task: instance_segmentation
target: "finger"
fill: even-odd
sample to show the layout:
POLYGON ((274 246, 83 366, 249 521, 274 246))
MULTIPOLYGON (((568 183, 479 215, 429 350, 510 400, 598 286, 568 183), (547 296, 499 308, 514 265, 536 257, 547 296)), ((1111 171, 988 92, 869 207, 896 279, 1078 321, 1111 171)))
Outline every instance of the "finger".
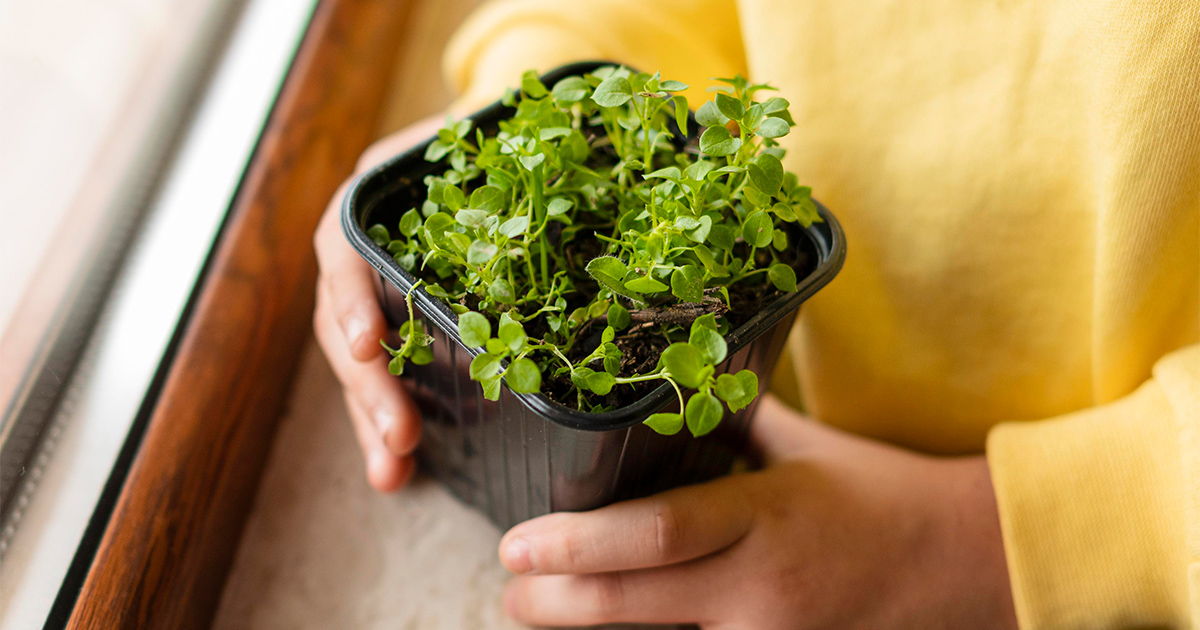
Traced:
POLYGON ((752 523, 751 511, 746 508, 739 478, 727 478, 704 484, 677 489, 647 498, 623 502, 589 512, 550 514, 515 526, 502 539, 500 549, 501 562, 513 573, 567 574, 609 572, 659 566, 681 562, 712 553, 732 545, 748 531, 752 523))
POLYGON ((379 307, 375 288, 377 280, 376 271, 350 246, 341 229, 338 208, 349 184, 342 184, 322 218, 314 235, 314 243, 321 279, 329 288, 328 306, 339 326, 343 341, 352 356, 360 360, 366 360, 381 355, 383 349, 378 342, 386 333, 386 323, 379 307))
POLYGON ((768 465, 797 457, 806 450, 813 448, 826 437, 826 428, 810 418, 806 417, 782 402, 776 396, 767 394, 760 402, 750 427, 749 446, 761 459, 763 464, 768 465))
POLYGON ((345 401, 358 442, 365 459, 367 479, 370 485, 378 491, 386 493, 394 491, 408 483, 415 471, 415 458, 411 455, 397 456, 385 448, 377 431, 359 404, 347 395, 345 401))
POLYGON ((387 372, 387 357, 379 356, 367 361, 360 361, 351 356, 342 340, 330 312, 328 283, 322 281, 318 286, 317 302, 314 317, 314 328, 317 340, 348 397, 353 400, 370 420, 381 444, 394 455, 409 455, 416 447, 421 433, 421 418, 420 411, 401 381, 387 372))
POLYGON ((513 579, 506 588, 504 602, 506 612, 518 621, 535 626, 585 626, 613 623, 698 623, 706 621, 713 604, 711 598, 697 598, 698 593, 712 593, 717 587, 696 562, 683 565, 637 571, 585 575, 521 576, 513 579))

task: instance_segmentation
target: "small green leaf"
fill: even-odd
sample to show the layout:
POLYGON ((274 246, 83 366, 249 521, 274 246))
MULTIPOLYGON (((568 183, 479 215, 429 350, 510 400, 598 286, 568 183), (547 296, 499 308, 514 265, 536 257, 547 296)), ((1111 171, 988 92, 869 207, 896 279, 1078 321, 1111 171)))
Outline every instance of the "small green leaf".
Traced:
POLYGON ((583 78, 576 76, 571 76, 561 80, 556 84, 551 92, 554 99, 565 102, 577 102, 587 97, 591 89, 587 83, 583 78))
POLYGON ((569 199, 561 197, 555 197, 547 205, 547 216, 557 216, 566 214, 573 205, 573 201, 569 199))
POLYGON ((399 225, 400 232, 406 236, 411 237, 415 235, 422 225, 422 218, 416 209, 411 209, 402 215, 399 225))
POLYGON ((520 358, 510 364, 505 373, 505 379, 510 387, 515 393, 532 394, 540 391, 542 379, 541 373, 535 362, 528 358, 520 358))
POLYGON ((484 185, 473 191, 470 197, 468 207, 475 209, 482 210, 488 213, 493 213, 501 209, 505 204, 505 192, 498 187, 491 185, 484 185))
POLYGON ((768 268, 768 278, 777 289, 786 292, 793 292, 797 290, 797 281, 794 269, 786 264, 780 263, 775 263, 768 268))
POLYGON ((790 105, 789 101, 787 99, 780 97, 772 97, 762 104, 764 113, 769 114, 788 109, 790 105))
POLYGON ((686 422, 690 432, 696 437, 700 437, 712 431, 719 423, 723 414, 723 410, 719 400, 710 393, 697 392, 691 396, 686 405, 686 422))
POLYGON ((772 212, 781 219, 787 222, 795 222, 797 219, 796 215, 792 207, 788 204, 783 202, 778 202, 772 208, 772 212))
POLYGON ((461 340, 468 348, 483 347, 491 334, 491 324, 484 315, 473 311, 469 311, 458 316, 458 327, 461 340))
POLYGON ((681 176, 681 172, 679 168, 672 166, 656 170, 643 176, 648 179, 655 178, 659 178, 673 180, 679 180, 681 176))
POLYGON ((727 350, 727 345, 724 339, 718 332, 707 327, 694 325, 691 330, 688 344, 703 353, 707 363, 718 365, 726 358, 727 350))
POLYGON ((367 229, 367 236, 379 247, 387 247, 391 239, 388 231, 386 227, 380 224, 376 224, 367 229))
POLYGON ((774 195, 778 194, 783 181, 784 169, 779 159, 769 154, 760 154, 747 167, 748 174, 756 187, 765 194, 774 195))
POLYGON ((615 384, 615 378, 610 374, 606 372, 594 372, 586 377, 586 382, 587 388, 599 395, 607 395, 615 384))
POLYGON ((506 347, 510 351, 514 353, 520 352, 525 346, 527 338, 524 328, 520 323, 513 321, 509 321, 501 324, 498 332, 498 338, 506 347))
POLYGON ((473 228, 482 228, 489 216, 484 210, 464 209, 456 212, 454 216, 456 221, 463 226, 473 228))
POLYGON ((675 121, 681 133, 687 136, 688 130, 688 116, 689 112, 688 103, 685 97, 678 95, 671 98, 674 107, 675 121))
POLYGON ((746 109, 745 115, 741 118, 741 122, 744 128, 753 130, 758 127, 765 116, 762 106, 759 104, 754 104, 746 109))
POLYGON ((676 434, 681 430, 684 423, 684 418, 683 414, 677 413, 656 413, 647 418, 644 423, 657 433, 664 435, 672 435, 676 434))
POLYGON ((716 103, 712 101, 707 101, 696 111, 695 118, 699 125, 710 128, 717 127, 723 127, 729 120, 717 107, 716 103))
POLYGON ((604 356, 603 363, 605 371, 615 377, 620 373, 622 356, 619 350, 614 354, 607 354, 604 356))
POLYGON ((582 366, 573 369, 570 374, 571 382, 577 387, 581 389, 588 389, 587 382, 587 377, 594 373, 595 370, 582 366))
POLYGON ((507 346, 497 338, 491 338, 486 341, 485 348, 487 353, 499 358, 507 356, 508 352, 507 346))
POLYGON ((684 176, 690 179, 698 181, 703 181, 706 177, 716 166, 711 162, 700 159, 688 166, 684 171, 684 176))
POLYGON ((506 279, 502 278, 496 278, 491 284, 488 289, 488 295, 496 301, 505 304, 514 304, 516 300, 512 285, 506 279))
POLYGON ((498 227, 498 232, 508 238, 514 238, 526 232, 529 226, 529 217, 525 215, 515 217, 505 221, 498 227))
POLYGON ((624 278, 628 271, 626 266, 617 258, 610 256, 603 256, 592 259, 586 266, 586 271, 598 282, 616 293, 641 300, 640 294, 625 285, 624 278))
POLYGON ((402 375, 405 360, 404 357, 398 355, 392 357, 388 364, 388 373, 396 377, 402 375))
POLYGON ((746 393, 743 389, 741 381, 736 376, 729 374, 721 374, 717 378, 714 390, 718 398, 726 402, 735 401, 744 397, 746 393))
POLYGON ((704 215, 697 220, 697 227, 685 231, 685 234, 692 240, 698 243, 704 243, 712 229, 713 223, 711 217, 704 215))
POLYGON ((436 162, 442 159, 449 151, 451 147, 439 140, 432 142, 428 145, 424 155, 424 159, 429 162, 436 162))
POLYGON ((496 256, 498 249, 494 244, 479 240, 475 240, 471 244, 467 251, 467 262, 473 264, 482 265, 490 261, 496 256))
POLYGON ((684 302, 698 303, 702 301, 704 288, 703 273, 699 268, 693 265, 685 265, 675 269, 672 273, 670 280, 673 295, 684 302))
POLYGON ((707 328, 714 331, 719 331, 719 326, 716 320, 716 316, 712 313, 708 313, 695 319, 692 324, 691 329, 702 328, 707 328))
POLYGON ((446 213, 439 212, 428 217, 424 223, 424 229, 429 231, 431 237, 435 239, 441 239, 448 228, 455 224, 456 219, 446 213))
POLYGON ((732 412, 736 412, 752 403, 758 393, 758 379, 756 374, 748 369, 743 369, 735 375, 742 387, 744 393, 743 397, 735 401, 727 401, 727 404, 732 412))
POLYGON ((547 127, 549 128, 544 128, 539 131, 539 139, 543 141, 549 141, 560 137, 564 137, 570 134, 572 128, 566 127, 547 127))
POLYGON ((788 239, 786 233, 779 229, 773 230, 772 247, 776 250, 781 252, 787 249, 788 243, 788 239))
POLYGON ((688 343, 677 342, 672 344, 660 354, 660 363, 677 382, 686 387, 695 388, 701 385, 703 368, 707 365, 704 361, 704 357, 698 349, 688 343))
POLYGON ((773 228, 770 216, 765 212, 761 210, 755 210, 748 215, 744 221, 742 235, 745 241, 754 247, 765 247, 770 244, 773 236, 773 228))
POLYGON ((429 346, 423 345, 415 348, 412 352, 410 359, 414 365, 427 365, 433 361, 433 353, 429 346))
POLYGON ((523 167, 524 166, 526 170, 532 171, 545 160, 545 155, 539 152, 538 154, 526 156, 520 156, 519 160, 523 167))
POLYGON ((673 92, 677 92, 687 90, 689 86, 687 84, 674 80, 666 80, 660 82, 658 87, 660 91, 673 92))
POLYGON ((521 86, 523 91, 529 96, 533 98, 542 98, 548 93, 546 88, 539 79, 535 71, 530 70, 523 73, 521 86))
POLYGON ((621 305, 615 302, 608 308, 607 315, 607 324, 617 330, 623 330, 629 326, 631 322, 630 313, 621 305))
POLYGON ((462 208, 466 205, 466 198, 462 191, 456 186, 448 185, 443 188, 443 203, 449 208, 451 212, 455 212, 462 208))
POLYGON ((629 101, 632 96, 632 89, 627 78, 619 75, 612 75, 598 85, 592 95, 592 100, 602 107, 616 107, 624 104, 629 101))
POLYGON ((481 380, 498 374, 501 368, 501 359, 494 355, 487 353, 481 353, 473 358, 470 364, 469 371, 470 377, 475 380, 481 380))
POLYGON ((641 293, 656 293, 668 290, 668 286, 654 279, 647 275, 638 277, 625 283, 625 286, 634 291, 641 293))
POLYGON ((728 271, 725 266, 717 262, 709 247, 698 245, 692 251, 713 277, 724 277, 728 275, 728 271))
POLYGON ((495 401, 499 399, 501 388, 501 377, 497 375, 478 380, 480 380, 483 390, 485 399, 495 401))
POLYGON ((740 120, 745 113, 745 108, 741 101, 733 97, 723 93, 717 93, 715 97, 716 106, 723 115, 733 120, 740 120))
POLYGON ((758 135, 767 138, 778 138, 787 135, 790 129, 788 123, 777 117, 770 116, 764 119, 755 131, 758 135))
POLYGON ((707 128, 700 138, 700 148, 706 154, 715 157, 723 157, 737 152, 741 145, 741 139, 733 137, 727 129, 721 126, 707 128))
POLYGON ((733 247, 736 236, 734 230, 725 225, 714 225, 710 232, 707 242, 711 243, 720 250, 729 250, 733 247))

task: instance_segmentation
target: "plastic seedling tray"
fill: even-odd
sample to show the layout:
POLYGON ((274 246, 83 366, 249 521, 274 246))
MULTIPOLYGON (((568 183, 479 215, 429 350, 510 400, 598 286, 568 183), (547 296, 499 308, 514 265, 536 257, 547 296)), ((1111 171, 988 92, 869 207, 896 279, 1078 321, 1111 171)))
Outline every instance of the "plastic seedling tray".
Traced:
MULTIPOLYGON (((728 413, 714 432, 696 439, 685 430, 673 436, 659 435, 641 423, 654 412, 677 410, 677 397, 665 383, 629 406, 602 413, 590 413, 563 406, 539 394, 516 394, 503 385, 499 401, 486 401, 479 384, 469 378, 469 362, 481 349, 468 349, 459 339, 456 316, 443 301, 418 288, 413 298, 415 314, 434 338, 432 364, 406 366, 404 378, 423 411, 424 427, 417 458, 428 472, 502 528, 549 512, 583 510, 725 475, 743 446, 757 402, 734 414, 728 413)), ((364 232, 372 224, 397 225, 401 214, 425 199, 424 176, 446 167, 426 162, 423 156, 433 137, 362 175, 351 187, 342 203, 342 227, 352 246, 378 271, 378 297, 391 326, 398 326, 408 318, 405 297, 416 281, 364 232)), ((834 216, 818 202, 823 222, 804 228, 796 225, 789 241, 804 251, 807 268, 797 269, 798 291, 784 294, 727 335, 729 353, 717 373, 751 369, 759 376, 760 394, 765 391, 801 304, 834 278, 845 259, 844 233, 834 216)), ((498 101, 469 117, 487 134, 515 111, 498 101)), ((567 76, 585 73, 612 62, 583 62, 558 68, 541 78, 548 86, 567 76)))

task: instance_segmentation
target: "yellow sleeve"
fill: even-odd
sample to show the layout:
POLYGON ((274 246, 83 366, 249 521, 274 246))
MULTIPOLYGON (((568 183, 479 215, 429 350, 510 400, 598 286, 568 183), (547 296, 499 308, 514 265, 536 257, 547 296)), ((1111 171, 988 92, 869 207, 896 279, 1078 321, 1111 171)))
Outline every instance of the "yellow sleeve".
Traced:
POLYGON ((1112 403, 1045 421, 996 425, 988 437, 987 454, 995 488, 1019 624, 1023 630, 1050 628, 1200 628, 1200 346, 1192 345, 1167 355, 1155 365, 1152 378, 1131 394, 1112 403))
POLYGON ((648 72, 662 71, 663 77, 683 81, 692 87, 686 94, 694 106, 706 98, 705 89, 710 84, 709 77, 746 74, 735 0, 576 0, 566 3, 555 0, 493 1, 472 14, 447 45, 442 67, 450 85, 461 95, 450 111, 460 116, 499 98, 506 88, 519 85, 519 76, 529 68, 543 72, 566 63, 583 60, 612 60, 648 72))

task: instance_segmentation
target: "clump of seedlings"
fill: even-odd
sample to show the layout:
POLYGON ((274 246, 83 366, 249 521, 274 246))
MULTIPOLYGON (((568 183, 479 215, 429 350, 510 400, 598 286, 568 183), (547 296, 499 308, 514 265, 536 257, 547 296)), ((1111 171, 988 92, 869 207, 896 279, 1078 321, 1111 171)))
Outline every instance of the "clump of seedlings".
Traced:
MULTIPOLYGON (((491 134, 475 128, 470 120, 449 121, 426 151, 426 159, 446 167, 425 178, 427 199, 404 213, 395 229, 375 224, 367 233, 432 295, 445 301, 458 315, 459 334, 465 346, 483 349, 470 363, 470 374, 491 401, 499 397, 502 378, 516 393, 542 393, 560 403, 586 411, 602 411, 632 403, 662 381, 676 389, 681 413, 657 413, 644 422, 659 433, 674 434, 686 424, 693 435, 704 435, 717 426, 727 406, 733 412, 750 404, 758 392, 758 378, 752 371, 716 375, 728 352, 724 334, 781 293, 797 290, 798 248, 788 246, 797 225, 821 221, 809 189, 783 168, 778 140, 794 125, 785 98, 755 98, 768 84, 751 84, 741 76, 725 79, 690 121, 683 83, 611 66, 545 86, 532 71, 525 74, 519 91, 510 91, 503 101, 516 111, 491 134), (685 130, 697 123, 703 131, 690 141, 685 130), (685 401, 683 388, 695 390, 685 401)), ((409 292, 409 320, 399 330, 400 348, 389 348, 392 374, 402 374, 405 362, 429 363, 431 338, 413 316, 409 292)))

